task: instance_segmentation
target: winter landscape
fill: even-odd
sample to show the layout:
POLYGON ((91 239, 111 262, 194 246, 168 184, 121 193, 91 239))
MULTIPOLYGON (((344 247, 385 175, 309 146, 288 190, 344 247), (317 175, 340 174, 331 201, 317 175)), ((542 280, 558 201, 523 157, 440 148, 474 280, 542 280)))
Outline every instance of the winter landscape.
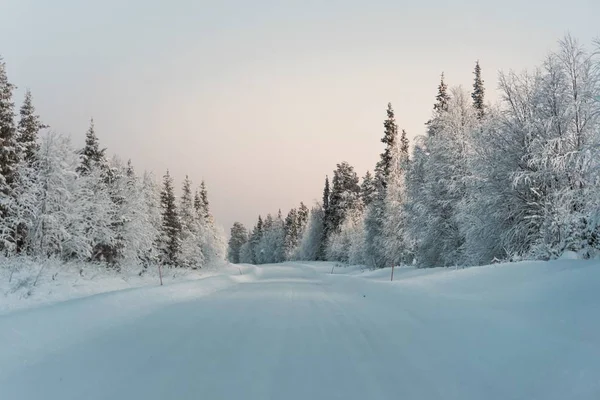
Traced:
MULTIPOLYGON (((90 25, 63 18, 64 26, 101 45, 86 54, 75 37, 52 27, 46 43, 34 44, 31 56, 0 40, 0 400, 50 399, 323 399, 600 400, 600 31, 578 29, 596 36, 579 38, 571 32, 551 38, 509 36, 515 51, 526 51, 525 42, 549 44, 533 62, 504 67, 487 45, 467 40, 468 53, 445 54, 427 67, 438 72, 416 76, 412 88, 395 94, 389 87, 359 94, 361 79, 380 83, 371 69, 344 69, 345 57, 331 50, 348 45, 356 62, 375 43, 369 34, 359 40, 348 25, 342 40, 321 23, 353 18, 386 33, 375 21, 401 15, 395 6, 376 1, 379 15, 363 4, 347 4, 344 12, 323 4, 324 18, 312 19, 313 5, 256 5, 256 10, 238 4, 244 15, 232 22, 230 11, 182 3, 181 9, 166 9, 156 3, 143 10, 110 2, 92 7, 90 25), (332 120, 318 96, 348 97, 342 89, 314 75, 314 65, 336 71, 326 77, 349 84, 356 79, 356 109, 331 108, 344 122, 332 120), (88 68, 95 89, 84 95, 93 100, 65 100, 57 90, 59 84, 78 86, 80 71, 88 68), (216 56, 202 77, 182 79, 196 47, 216 56), (273 47, 261 56, 239 50, 265 32, 273 47), (141 65, 154 58, 154 45, 171 58, 155 70, 141 65), (133 26, 150 29, 151 45, 132 33, 133 26), (319 54, 332 56, 296 69, 297 57, 313 60, 319 54), (167 93, 154 110, 149 93, 167 93), (220 17, 224 27, 212 24, 200 11, 220 17), (66 59, 70 73, 50 77, 66 59), (229 106, 242 98, 249 110, 238 112, 229 106), (211 32, 219 46, 201 40, 200 32, 211 32), (95 29, 108 21, 116 23, 114 33, 95 29), (102 129, 109 126, 132 130, 131 136, 102 129), (315 35, 296 42, 300 31, 314 29, 315 35), (306 78, 312 87, 305 92, 294 81, 306 78), (178 97, 163 87, 183 86, 178 97), (185 111, 190 104, 204 106, 204 111, 185 111), (265 101, 260 85, 272 85, 265 101), (119 48, 120 39, 139 48, 119 48), (291 45, 297 51, 293 57, 282 49, 291 45), (277 32, 287 39, 279 43, 271 37, 277 32), (227 64, 232 53, 242 61, 227 64), (44 52, 56 45, 54 57, 44 52), (196 93, 203 86, 211 96, 196 93), (207 26, 196 28, 197 17, 207 26), (281 121, 272 110, 286 114, 281 121), (138 95, 134 88, 150 88, 138 95)), ((17 37, 26 30, 19 23, 32 9, 15 1, 8 3, 0 24, 17 37)), ((573 6, 588 16, 600 11, 599 6, 576 0, 573 6)), ((452 44, 429 43, 423 35, 423 57, 452 44)), ((57 7, 82 16, 91 10, 63 5, 57 7)), ((505 24, 512 18, 501 13, 489 20, 505 24)), ((562 17, 559 7, 542 15, 562 17)), ((449 30, 449 37, 460 37, 459 28, 449 30)), ((381 65, 366 56, 365 65, 381 65)), ((491 26, 483 35, 491 42, 491 26)))

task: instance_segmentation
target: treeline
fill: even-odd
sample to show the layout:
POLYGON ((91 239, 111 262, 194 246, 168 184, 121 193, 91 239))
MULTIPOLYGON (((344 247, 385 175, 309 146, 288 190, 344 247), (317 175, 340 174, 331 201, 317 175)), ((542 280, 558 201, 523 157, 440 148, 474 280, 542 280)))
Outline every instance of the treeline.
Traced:
POLYGON ((92 121, 86 135, 85 147, 80 150, 74 148, 68 137, 52 132, 39 133, 46 127, 34 109, 31 92, 27 90, 17 124, 12 96, 15 87, 8 81, 5 64, 0 57, 0 249, 5 256, 25 255, 40 259, 55 257, 68 261, 100 262, 115 268, 144 268, 158 264, 181 267, 197 268, 225 259, 226 245, 224 236, 216 226, 210 212, 207 192, 203 181, 194 194, 191 181, 186 177, 179 200, 174 194, 173 181, 167 170, 161 186, 156 183, 151 173, 137 174, 130 161, 125 164, 115 157, 109 160, 100 146, 92 121))
POLYGON ((486 103, 484 82, 479 62, 475 66, 473 88, 470 93, 459 86, 449 89, 442 74, 431 117, 426 123, 426 134, 415 138, 410 152, 405 130, 399 130, 391 104, 387 110, 382 141, 385 148, 372 174, 368 172, 361 180, 348 162, 338 164, 331 183, 326 178, 322 202, 313 207, 296 241, 296 232, 285 228, 280 217, 267 227, 260 219, 250 236, 238 222, 232 231, 228 257, 234 262, 275 262, 283 259, 332 260, 375 267, 403 264, 412 264, 422 267, 487 264, 499 261, 556 258, 568 250, 586 258, 596 256, 600 247, 600 65, 599 56, 600 42, 596 42, 596 51, 590 51, 568 35, 559 44, 558 50, 550 53, 539 67, 530 72, 501 72, 498 78, 499 104, 486 103), (282 250, 285 243, 296 243, 296 248, 282 250), (276 230, 278 240, 265 240, 276 230), (260 257, 264 252, 278 257, 260 257))

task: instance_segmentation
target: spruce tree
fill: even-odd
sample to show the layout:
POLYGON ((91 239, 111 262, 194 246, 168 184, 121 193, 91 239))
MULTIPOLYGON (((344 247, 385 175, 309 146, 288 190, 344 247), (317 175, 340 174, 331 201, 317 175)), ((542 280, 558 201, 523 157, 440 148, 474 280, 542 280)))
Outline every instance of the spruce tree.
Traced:
POLYGON ((368 170, 362 180, 361 189, 361 198, 365 206, 369 206, 373 200, 375 195, 376 190, 375 183, 373 177, 368 170))
POLYGON ((204 217, 208 219, 210 216, 209 203, 207 191, 206 186, 204 180, 202 180, 200 187, 200 191, 201 209, 204 217))
POLYGON ((258 218, 257 223, 255 227, 255 232, 256 232, 258 237, 260 238, 262 236, 263 232, 263 221, 261 216, 259 214, 258 218))
POLYGON ((385 214, 385 204, 386 190, 389 174, 392 168, 392 157, 394 149, 397 144, 398 129, 391 105, 389 103, 387 113, 387 118, 384 122, 384 136, 381 141, 386 144, 386 148, 381 155, 376 167, 374 180, 375 192, 367 210, 364 223, 365 229, 365 247, 366 255, 365 260, 371 267, 380 268, 385 267, 385 255, 383 249, 383 230, 384 220, 387 216, 385 214))
POLYGON ((320 242, 319 249, 317 253, 317 260, 325 260, 326 250, 330 229, 329 230, 330 209, 329 205, 330 199, 330 186, 328 176, 326 176, 325 184, 324 186, 322 202, 323 218, 323 223, 322 236, 320 242))
POLYGON ((450 96, 448 92, 448 88, 444 80, 444 75, 442 72, 440 83, 438 87, 438 93, 436 96, 436 102, 434 103, 433 112, 432 118, 426 122, 427 132, 427 137, 432 137, 436 135, 442 129, 442 125, 441 120, 443 116, 448 110, 448 104, 450 100, 450 96))
POLYGON ((0 56, 0 222, 0 249, 7 250, 13 250, 15 242, 19 242, 19 223, 15 204, 18 199, 18 194, 16 191, 19 161, 19 152, 17 140, 17 132, 15 128, 14 117, 14 104, 12 98, 12 92, 15 87, 8 81, 5 64, 0 56))
POLYGON ((86 134, 85 146, 80 155, 81 163, 77 169, 77 172, 81 175, 87 175, 96 167, 104 167, 105 149, 101 149, 99 145, 99 141, 95 133, 94 121, 91 118, 90 122, 90 126, 86 134))
MULTIPOLYGON (((14 103, 12 99, 12 92, 15 87, 8 81, 5 64, 0 57, 0 193, 5 196, 12 196, 16 175, 16 171, 19 160, 18 155, 17 132, 15 128, 14 117, 14 103)), ((3 217, 7 210, 2 210, 3 217)))
POLYGON ((400 141, 400 150, 403 160, 408 159, 409 155, 409 140, 408 140, 406 131, 403 129, 401 134, 400 141))
POLYGON ((194 200, 194 208, 198 216, 200 216, 204 218, 202 198, 199 191, 197 190, 195 191, 194 200))
POLYGON ((484 86, 484 82, 481 76, 481 69, 478 60, 475 66, 474 75, 475 75, 473 87, 473 91, 471 95, 473 102, 473 106, 475 109, 479 120, 483 119, 485 112, 484 95, 485 91, 484 86))
POLYGON ((301 237, 304 231, 304 230, 308 223, 310 211, 302 201, 298 209, 298 217, 299 233, 301 237))
POLYGON ((383 153, 380 155, 381 159, 378 166, 376 175, 380 175, 380 179, 382 179, 384 189, 387 181, 386 180, 390 170, 391 156, 391 150, 396 142, 398 134, 398 130, 393 109, 391 103, 388 103, 388 107, 386 111, 387 117, 384 123, 384 135, 380 141, 386 145, 383 153))
POLYGON ((444 73, 442 72, 439 86, 438 87, 438 93, 436 96, 436 102, 434 105, 434 111, 443 112, 448 111, 448 103, 450 98, 448 92, 448 87, 444 80, 444 73))
POLYGON ((176 204, 176 200, 173 187, 173 180, 167 169, 163 182, 163 188, 161 192, 162 225, 161 234, 161 243, 162 259, 163 263, 172 266, 177 266, 180 251, 181 241, 181 225, 176 204))
POLYGON ((360 204, 360 192, 359 179, 353 167, 345 161, 337 165, 332 182, 333 182, 330 198, 329 207, 329 216, 328 221, 330 233, 338 232, 341 225, 350 211, 359 208, 360 204))
POLYGON ((39 145, 37 142, 39 130, 49 127, 41 122, 39 116, 35 113, 35 109, 33 105, 31 91, 28 89, 25 94, 25 98, 23 104, 20 109, 20 119, 18 125, 18 133, 17 140, 21 154, 21 158, 27 162, 30 166, 34 161, 39 145))
POLYGON ((285 239, 284 243, 286 259, 287 258, 291 257, 299 244, 300 234, 299 218, 297 209, 292 208, 289 212, 285 219, 284 226, 285 239))
POLYGON ((409 253, 409 249, 405 242, 407 220, 406 211, 406 175, 409 165, 409 145, 405 129, 402 131, 399 143, 393 148, 392 155, 392 166, 388 180, 388 184, 384 201, 384 213, 385 217, 383 221, 382 240, 381 242, 384 246, 385 265, 398 265, 398 263, 406 263, 410 261, 409 253))
POLYGON ((259 243, 262 238, 264 232, 263 221, 261 216, 259 214, 257 223, 254 227, 249 239, 249 243, 251 256, 251 260, 253 264, 258 264, 258 259, 256 254, 259 243))
POLYGON ((126 176, 132 180, 136 177, 134 167, 133 167, 131 159, 129 159, 127 163, 126 170, 125 169, 126 176))
POLYGON ((182 229, 188 232, 192 230, 192 225, 194 221, 194 210, 195 212, 194 200, 192 196, 192 188, 191 190, 192 183, 187 174, 182 185, 182 195, 180 201, 180 212, 179 212, 182 225, 182 229))
POLYGON ((182 194, 179 206, 179 216, 181 223, 181 241, 180 264, 187 267, 196 268, 201 268, 206 260, 202 250, 203 240, 206 236, 203 227, 205 227, 204 220, 197 212, 194 205, 194 198, 192 192, 192 182, 186 174, 182 187, 182 194))
POLYGON ((330 189, 330 185, 329 183, 328 176, 326 176, 325 184, 323 192, 322 202, 323 208, 325 211, 329 209, 330 189))
POLYGON ((242 223, 238 222, 234 222, 230 232, 230 238, 228 244, 228 260, 234 264, 240 263, 240 251, 243 245, 247 242, 248 238, 248 234, 246 229, 242 223))

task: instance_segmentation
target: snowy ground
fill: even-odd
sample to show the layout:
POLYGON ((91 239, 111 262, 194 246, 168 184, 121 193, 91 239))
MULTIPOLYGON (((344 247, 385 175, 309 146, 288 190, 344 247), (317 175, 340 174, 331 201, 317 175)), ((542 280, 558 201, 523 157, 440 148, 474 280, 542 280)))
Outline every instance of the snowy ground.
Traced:
POLYGON ((113 292, 0 315, 0 399, 248 399, 345 399, 504 399, 600 399, 600 262, 564 260, 552 262, 533 262, 464 269, 395 269, 395 282, 389 282, 390 270, 364 271, 357 267, 331 269, 333 264, 303 263, 229 268, 226 273, 198 280, 113 292))
MULTIPOLYGON (((65 264, 59 261, 49 260, 41 264, 27 258, 0 258, 0 315, 13 310, 22 309, 118 290, 159 285, 159 275, 157 267, 146 270, 141 274, 142 268, 119 272, 107 269, 104 264, 75 263, 65 264)), ((166 284, 200 279, 224 273, 238 273, 238 268, 230 265, 226 267, 220 265, 200 270, 178 269, 163 269, 163 280, 166 284)))

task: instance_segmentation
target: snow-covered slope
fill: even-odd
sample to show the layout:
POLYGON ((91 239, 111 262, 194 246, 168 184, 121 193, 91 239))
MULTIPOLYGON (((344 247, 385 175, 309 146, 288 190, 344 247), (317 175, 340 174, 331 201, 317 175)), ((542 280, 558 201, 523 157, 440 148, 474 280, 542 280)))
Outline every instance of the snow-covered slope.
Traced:
POLYGON ((600 399, 600 264, 595 262, 563 260, 552 262, 533 262, 454 270, 450 269, 417 270, 410 268, 396 268, 394 282, 389 282, 390 270, 363 271, 359 268, 334 268, 328 263, 293 263, 241 268, 242 274, 230 272, 200 280, 108 293, 27 310, 0 315, 0 398, 13 399, 334 399, 600 399))

